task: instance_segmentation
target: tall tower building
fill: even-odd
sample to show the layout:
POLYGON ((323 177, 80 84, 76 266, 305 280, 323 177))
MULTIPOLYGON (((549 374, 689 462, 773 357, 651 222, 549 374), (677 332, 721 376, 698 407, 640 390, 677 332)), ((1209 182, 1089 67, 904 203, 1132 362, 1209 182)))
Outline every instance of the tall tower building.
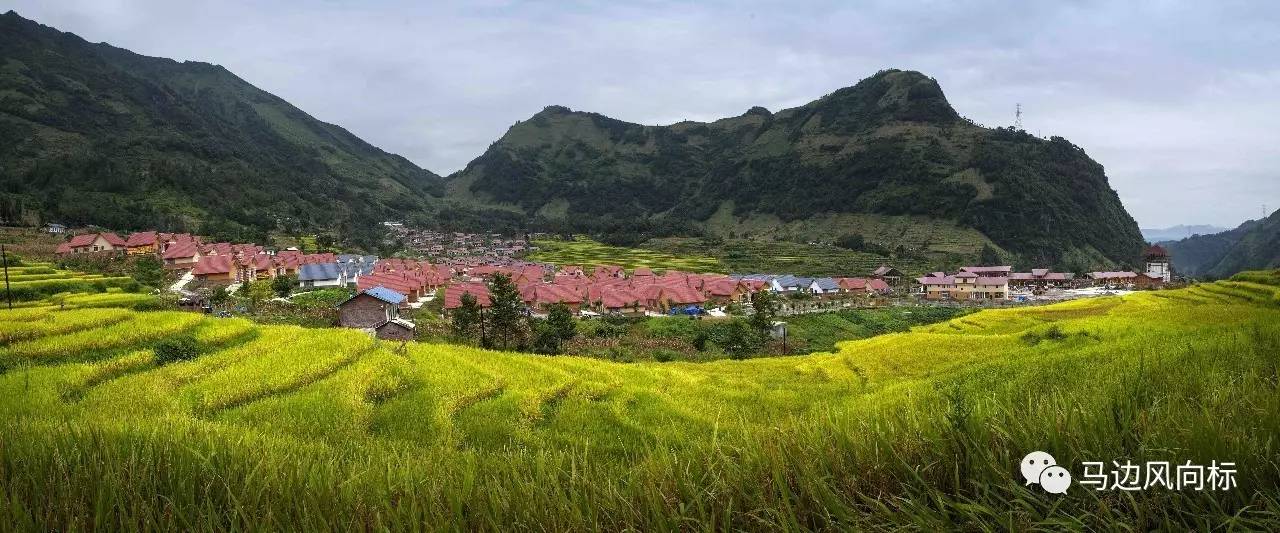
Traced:
POLYGON ((1144 250, 1145 272, 1154 277, 1158 276, 1165 282, 1171 281, 1171 258, 1167 250, 1161 246, 1157 245, 1151 245, 1144 250))

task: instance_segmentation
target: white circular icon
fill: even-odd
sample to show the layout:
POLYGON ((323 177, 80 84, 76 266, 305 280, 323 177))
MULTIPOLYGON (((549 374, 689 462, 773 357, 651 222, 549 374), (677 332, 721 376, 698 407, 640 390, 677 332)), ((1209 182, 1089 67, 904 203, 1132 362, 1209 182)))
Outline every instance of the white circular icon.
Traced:
POLYGON ((1043 470, 1051 466, 1056 465, 1056 460, 1048 453, 1041 451, 1035 451, 1028 454, 1022 459, 1021 466, 1021 472, 1028 485, 1037 483, 1043 470))
POLYGON ((1044 469, 1040 475, 1039 482, 1046 492, 1054 494, 1062 494, 1066 492, 1071 483, 1071 475, 1069 471, 1063 467, 1054 465, 1044 469))

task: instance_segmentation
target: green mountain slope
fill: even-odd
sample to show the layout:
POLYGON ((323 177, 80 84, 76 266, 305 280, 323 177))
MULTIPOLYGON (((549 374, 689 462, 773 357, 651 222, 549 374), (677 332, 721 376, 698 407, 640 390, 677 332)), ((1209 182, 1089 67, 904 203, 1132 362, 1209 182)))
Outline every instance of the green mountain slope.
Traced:
POLYGON ((123 229, 155 226, 226 234, 255 233, 275 228, 323 228, 354 232, 371 231, 378 221, 423 210, 424 198, 443 194, 442 179, 397 155, 386 153, 335 125, 320 122, 285 101, 251 85, 220 66, 143 56, 104 44, 96 44, 25 19, 11 11, 0 17, 0 192, 5 220, 31 222, 54 219, 72 223, 91 223, 123 229))
POLYGON ((1248 221, 1234 229, 1219 233, 1193 236, 1180 240, 1160 243, 1171 253, 1173 266, 1178 273, 1186 276, 1224 278, 1242 271, 1275 268, 1280 266, 1280 209, 1264 219, 1248 221))
MULTIPOLYGON (((1109 186, 1102 167, 1065 138, 1040 139, 1020 131, 982 128, 958 116, 935 81, 915 72, 887 70, 803 106, 772 113, 758 106, 739 116, 708 123, 683 122, 667 126, 643 126, 553 105, 514 126, 482 155, 449 179, 450 196, 538 217, 568 230, 649 236, 705 231, 725 236, 762 233, 760 226, 776 229, 819 219, 827 222, 807 228, 814 239, 830 241, 846 231, 881 234, 881 219, 897 224, 910 217, 943 222, 980 236, 966 241, 966 252, 974 255, 989 241, 1029 262, 1091 265, 1133 262, 1143 243, 1138 227, 1109 186)), ((880 242, 887 246, 927 247, 927 242, 880 242)))

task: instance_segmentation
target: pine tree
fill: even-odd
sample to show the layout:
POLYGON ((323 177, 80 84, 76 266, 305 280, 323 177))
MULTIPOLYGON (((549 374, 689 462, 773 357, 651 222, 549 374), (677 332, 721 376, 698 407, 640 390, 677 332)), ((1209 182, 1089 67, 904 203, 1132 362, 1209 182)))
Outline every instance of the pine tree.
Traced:
POLYGON ((561 341, 569 341, 577 335, 576 327, 577 323, 570 308, 562 302, 550 305, 548 309, 547 325, 561 341))
POLYGON ((490 298, 491 302, 486 323, 493 347, 501 349, 527 349, 529 335, 525 318, 525 306, 517 288, 508 275, 495 274, 490 283, 490 298))
POLYGON ((778 311, 780 304, 776 295, 767 289, 763 289, 753 294, 751 303, 754 313, 749 320, 750 325, 756 330, 763 334, 767 334, 772 329, 774 320, 778 311))
POLYGON ((461 339, 472 339, 480 328, 483 317, 481 308, 473 295, 469 293, 463 293, 460 299, 460 306, 452 311, 451 317, 452 321, 451 325, 454 334, 461 339))

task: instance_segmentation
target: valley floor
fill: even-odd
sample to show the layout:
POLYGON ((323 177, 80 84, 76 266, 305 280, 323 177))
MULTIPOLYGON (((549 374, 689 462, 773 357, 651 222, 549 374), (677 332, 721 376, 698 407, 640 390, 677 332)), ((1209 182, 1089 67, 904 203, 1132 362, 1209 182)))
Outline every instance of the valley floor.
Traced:
POLYGON ((19 530, 428 529, 889 529, 1081 527, 1277 529, 1280 520, 1280 311, 1277 276, 1262 272, 1239 281, 1018 309, 987 310, 910 331, 842 343, 830 354, 703 363, 632 363, 494 352, 448 345, 410 343, 404 351, 353 331, 271 326, 176 312, 35 307, 0 312, 0 523, 19 530), (1045 450, 1076 471, 1083 461, 1235 462, 1238 487, 1224 491, 1094 491, 1077 485, 1059 497, 1022 482, 1017 463, 1032 450, 1045 450), (192 360, 157 365, 155 343, 179 334, 193 335, 202 353, 192 360))

